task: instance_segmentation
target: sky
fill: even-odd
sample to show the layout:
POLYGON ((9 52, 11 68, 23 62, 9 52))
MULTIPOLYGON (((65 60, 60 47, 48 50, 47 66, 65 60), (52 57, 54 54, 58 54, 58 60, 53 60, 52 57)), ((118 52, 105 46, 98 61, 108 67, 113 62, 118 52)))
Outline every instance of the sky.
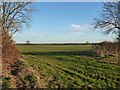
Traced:
POLYGON ((91 27, 91 25, 94 21, 94 17, 95 18, 99 17, 99 11, 103 10, 102 9, 102 3, 100 2, 34 2, 32 6, 37 10, 33 13, 32 12, 30 23, 31 27, 29 30, 26 28, 25 27, 22 31, 15 34, 14 37, 15 42, 20 43, 24 43, 28 40, 32 42, 33 43, 76 43, 91 42, 99 42, 107 40, 111 40, 113 37, 112 38, 109 36, 105 36, 102 32, 102 30, 98 30, 94 31, 91 27))

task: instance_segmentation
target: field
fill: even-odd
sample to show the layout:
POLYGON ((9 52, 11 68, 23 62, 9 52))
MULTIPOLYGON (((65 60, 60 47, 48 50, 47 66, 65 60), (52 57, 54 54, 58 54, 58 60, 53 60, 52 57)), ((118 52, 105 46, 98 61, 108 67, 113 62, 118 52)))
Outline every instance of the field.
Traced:
POLYGON ((119 72, 120 68, 119 66, 114 64, 104 63, 98 62, 99 57, 94 55, 92 50, 91 45, 18 45, 21 50, 23 57, 24 60, 26 61, 39 72, 41 76, 40 77, 45 80, 44 81, 48 83, 48 87, 51 88, 86 88, 84 87, 93 88, 114 88, 119 87, 120 89, 120 74, 119 72))

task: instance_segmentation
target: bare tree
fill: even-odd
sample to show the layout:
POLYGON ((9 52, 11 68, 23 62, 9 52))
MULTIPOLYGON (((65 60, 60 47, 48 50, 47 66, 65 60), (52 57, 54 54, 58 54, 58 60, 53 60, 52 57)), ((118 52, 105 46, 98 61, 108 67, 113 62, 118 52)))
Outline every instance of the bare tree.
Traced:
POLYGON ((4 69, 3 71, 5 71, 6 68, 7 71, 7 66, 8 68, 10 64, 16 62, 18 59, 19 61, 20 55, 20 51, 17 47, 12 39, 12 35, 13 35, 17 32, 23 30, 21 29, 25 27, 25 26, 29 27, 29 22, 28 24, 30 17, 30 15, 33 10, 33 9, 28 6, 32 3, 30 2, 4 2, 2 1, 0 6, 1 12, 0 24, 0 28, 2 32, 2 55, 3 67, 4 65, 3 69, 4 69))
POLYGON ((93 23, 94 29, 103 29, 105 34, 109 34, 112 33, 116 35, 118 39, 119 37, 120 39, 120 2, 106 2, 108 3, 104 3, 103 8, 103 12, 102 10, 101 17, 99 19, 95 19, 95 22, 93 23))
POLYGON ((1 7, 1 16, 2 14, 1 18, 0 23, 1 21, 1 28, 3 33, 5 30, 10 33, 8 34, 11 36, 15 34, 15 33, 19 31, 25 26, 29 27, 29 23, 28 22, 30 18, 30 13, 33 11, 30 7, 29 9, 29 5, 32 3, 30 2, 2 2, 1 7))
MULTIPOLYGON (((95 19, 95 22, 93 24, 94 29, 103 29, 104 33, 106 34, 110 34, 111 33, 115 35, 116 35, 116 37, 118 40, 118 56, 120 56, 120 1, 118 2, 108 2, 103 4, 103 10, 101 14, 101 17, 97 19, 95 19)), ((119 61, 120 57, 118 57, 118 64, 120 64, 120 59, 119 61)))
POLYGON ((28 44, 30 44, 30 41, 28 40, 25 42, 28 44))

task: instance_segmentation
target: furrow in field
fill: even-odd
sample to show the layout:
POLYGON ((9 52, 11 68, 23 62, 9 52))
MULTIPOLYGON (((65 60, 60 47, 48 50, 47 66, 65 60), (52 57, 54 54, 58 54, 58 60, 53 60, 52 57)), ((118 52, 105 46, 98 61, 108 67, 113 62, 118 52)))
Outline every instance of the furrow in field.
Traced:
MULTIPOLYGON (((119 79, 118 75, 120 74, 118 73, 117 72, 117 66, 109 65, 106 67, 107 64, 103 64, 87 60, 80 59, 76 58, 69 58, 72 56, 67 56, 67 58, 66 58, 63 56, 58 58, 51 56, 39 56, 29 55, 26 57, 26 61, 27 59, 32 66, 33 64, 35 68, 41 71, 42 69, 42 73, 45 74, 45 77, 49 77, 51 76, 53 77, 53 81, 52 84, 49 84, 54 86, 54 84, 62 83, 61 87, 62 86, 67 85, 73 83, 78 86, 80 85, 79 83, 86 83, 93 84, 91 83, 102 85, 100 86, 105 86, 107 82, 108 83, 111 85, 112 83, 116 83, 116 85, 120 85, 116 80, 119 79), (101 64, 101 66, 99 65, 95 65, 97 64, 101 64), (67 81, 71 80, 70 81, 70 82, 67 81), (112 80, 113 79, 115 80, 112 80)), ((47 80, 50 81, 52 80, 47 80)))

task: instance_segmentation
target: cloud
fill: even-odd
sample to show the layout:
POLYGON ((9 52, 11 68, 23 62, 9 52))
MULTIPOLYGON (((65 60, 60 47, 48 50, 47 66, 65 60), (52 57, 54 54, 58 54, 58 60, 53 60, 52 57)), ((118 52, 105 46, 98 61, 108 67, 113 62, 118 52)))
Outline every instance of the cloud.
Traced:
POLYGON ((88 24, 84 25, 76 24, 73 24, 69 25, 69 27, 65 27, 67 30, 68 28, 69 33, 72 34, 81 35, 85 33, 85 32, 89 30, 89 25, 88 24))
POLYGON ((45 36, 49 34, 46 32, 21 32, 23 33, 19 32, 21 33, 16 33, 15 36, 19 36, 20 38, 20 36, 25 37, 34 37, 45 36))
POLYGON ((71 24, 70 27, 71 30, 77 30, 75 31, 81 30, 81 26, 78 24, 71 24))

